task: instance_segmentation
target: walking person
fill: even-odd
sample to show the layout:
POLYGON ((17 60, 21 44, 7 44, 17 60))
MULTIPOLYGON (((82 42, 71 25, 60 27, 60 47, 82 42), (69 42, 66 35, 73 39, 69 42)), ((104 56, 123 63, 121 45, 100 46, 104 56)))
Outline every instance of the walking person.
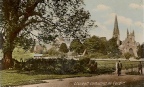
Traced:
POLYGON ((117 63, 116 64, 116 68, 118 76, 122 75, 121 74, 122 64, 120 61, 117 63))
POLYGON ((143 73, 142 69, 142 65, 141 60, 138 65, 138 71, 141 75, 143 73))

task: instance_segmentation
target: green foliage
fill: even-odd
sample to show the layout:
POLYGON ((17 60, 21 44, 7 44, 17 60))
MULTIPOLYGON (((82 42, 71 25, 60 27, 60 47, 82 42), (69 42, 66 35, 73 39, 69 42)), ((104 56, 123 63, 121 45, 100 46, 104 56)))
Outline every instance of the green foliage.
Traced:
MULTIPOLYGON (((18 44, 25 49, 29 49, 34 43, 36 37, 39 41, 46 43, 49 43, 53 41, 59 36, 70 38, 70 37, 83 39, 84 38, 88 35, 88 29, 93 27, 94 23, 94 21, 90 19, 90 13, 83 8, 84 4, 83 0, 31 0, 24 0, 26 1, 20 0, 2 0, 2 9, 3 19, 2 30, 4 42, 3 43, 3 48, 4 56, 4 60, 7 55, 9 60, 13 59, 12 58, 12 53, 14 49, 17 45, 18 44), (38 32, 38 35, 34 33, 34 32, 38 32)), ((12 61, 8 62, 4 62, 5 68, 7 68, 11 67, 11 66, 12 61)))
POLYGON ((108 56, 101 53, 95 52, 96 53, 92 53, 87 56, 90 58, 108 58, 108 56))
POLYGON ((140 57, 135 57, 135 59, 140 59, 140 57))
POLYGON ((68 53, 69 50, 68 49, 66 44, 64 43, 63 42, 60 46, 59 51, 64 53, 68 53))
POLYGON ((107 43, 106 47, 108 47, 106 49, 109 56, 110 57, 115 57, 119 58, 121 55, 121 53, 118 47, 117 42, 117 38, 111 38, 107 43))
POLYGON ((126 72, 127 75, 139 75, 141 74, 137 71, 129 71, 131 72, 126 72))
POLYGON ((21 70, 19 69, 26 71, 34 71, 33 75, 34 74, 40 74, 38 73, 45 74, 70 74, 83 73, 87 73, 88 71, 88 66, 87 66, 90 60, 90 59, 87 58, 79 60, 72 60, 74 59, 68 60, 64 58, 59 58, 57 59, 30 59, 23 63, 18 62, 16 67, 13 67, 16 69, 21 70))
POLYGON ((1 77, 2 81, 1 79, 1 87, 13 87, 22 85, 37 84, 45 82, 46 81, 41 81, 44 80, 57 79, 72 78, 77 77, 92 76, 89 74, 79 74, 69 75, 71 74, 67 75, 61 75, 45 74, 46 75, 41 74, 33 75, 32 72, 28 72, 24 71, 19 72, 16 70, 4 70, 0 71, 1 75, 2 73, 1 77))
POLYGON ((105 41, 104 41, 98 37, 97 36, 93 36, 89 38, 84 41, 84 43, 83 43, 88 52, 88 53, 92 53, 99 52, 105 54, 105 47, 106 49, 105 45, 105 41))
POLYGON ((89 12, 84 10, 83 5, 84 4, 82 0, 59 0, 61 1, 53 0, 48 1, 50 0, 43 1, 45 0, 21 1, 15 1, 3 0, 2 6, 3 6, 2 10, 3 14, 3 23, 8 25, 3 25, 4 33, 3 32, 4 36, 2 37, 10 37, 8 38, 3 38, 5 39, 4 46, 5 47, 4 49, 6 50, 6 45, 8 49, 7 50, 11 48, 11 49, 15 47, 16 44, 15 43, 20 43, 20 46, 24 46, 26 50, 27 49, 34 43, 34 37, 38 38, 41 41, 48 43, 52 41, 57 37, 60 35, 66 37, 64 36, 70 37, 74 37, 74 38, 78 37, 83 38, 87 35, 87 29, 94 26, 94 21, 92 20, 90 20, 90 14, 89 12), (39 35, 35 35, 31 32, 33 31, 35 31, 39 32, 39 35), (14 43, 10 43, 10 41, 8 40, 10 40, 14 43))
POLYGON ((127 59, 128 59, 133 56, 128 52, 126 53, 124 53, 124 57, 127 59))
POLYGON ((96 73, 97 71, 97 62, 93 60, 91 60, 88 65, 90 72, 91 73, 96 73))
POLYGON ((138 53, 137 51, 138 57, 143 58, 142 55, 143 55, 142 51, 143 53, 143 45, 138 45, 138 53))
POLYGON ((20 61, 21 59, 26 60, 33 57, 34 54, 32 53, 28 50, 25 50, 21 47, 19 46, 15 48, 13 52, 13 55, 12 55, 14 59, 20 61))
MULTIPOLYGON (((90 58, 86 58, 87 57, 83 58, 79 59, 81 60, 77 60, 69 59, 69 60, 64 58, 52 59, 30 59, 25 62, 21 63, 23 62, 16 62, 16 66, 13 68, 19 70, 22 72, 26 72, 28 71, 30 72, 34 72, 31 74, 63 74, 61 75, 66 74, 70 74, 87 73, 100 74, 111 73, 115 71, 115 65, 116 61, 98 61, 90 60, 90 58)), ((123 69, 127 69, 137 67, 138 63, 139 62, 123 61, 122 60, 123 68, 123 69)))
POLYGON ((68 57, 67 53, 60 53, 58 57, 63 58, 68 58, 68 57))
POLYGON ((56 51, 58 50, 54 47, 53 47, 49 49, 48 52, 49 56, 57 56, 61 53, 58 51, 56 51))
POLYGON ((84 47, 80 40, 78 39, 74 39, 70 44, 70 48, 69 46, 70 50, 70 51, 74 51, 75 53, 79 54, 84 52, 84 47))

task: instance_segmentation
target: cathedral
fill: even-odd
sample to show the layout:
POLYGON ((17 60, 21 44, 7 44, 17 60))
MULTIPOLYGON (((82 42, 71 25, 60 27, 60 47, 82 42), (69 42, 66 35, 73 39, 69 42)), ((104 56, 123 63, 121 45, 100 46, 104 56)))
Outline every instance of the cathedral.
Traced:
POLYGON ((128 52, 136 57, 138 57, 137 53, 138 49, 138 47, 137 49, 138 44, 135 40, 135 34, 133 30, 133 32, 129 32, 127 28, 127 36, 124 41, 121 42, 120 39, 120 34, 118 24, 117 16, 115 16, 114 28, 113 33, 113 37, 116 38, 117 38, 117 45, 118 45, 120 50, 122 53, 123 54, 128 52))

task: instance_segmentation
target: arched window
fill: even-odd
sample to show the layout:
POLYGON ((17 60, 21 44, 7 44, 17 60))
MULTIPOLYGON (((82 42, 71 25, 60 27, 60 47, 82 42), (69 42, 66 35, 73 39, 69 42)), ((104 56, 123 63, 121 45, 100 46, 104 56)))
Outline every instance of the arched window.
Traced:
POLYGON ((130 47, 129 52, 130 54, 134 55, 133 49, 131 48, 130 47))

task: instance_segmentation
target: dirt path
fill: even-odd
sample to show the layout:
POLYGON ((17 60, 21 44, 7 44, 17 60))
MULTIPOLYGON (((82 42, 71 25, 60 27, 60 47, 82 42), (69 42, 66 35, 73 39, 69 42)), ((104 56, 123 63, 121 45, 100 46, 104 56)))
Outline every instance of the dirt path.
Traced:
POLYGON ((111 74, 101 75, 89 77, 81 77, 71 78, 61 79, 47 80, 43 80, 47 82, 48 83, 35 84, 31 85, 17 86, 20 87, 101 87, 107 85, 119 85, 124 83, 137 81, 144 80, 144 75, 125 75, 124 72, 126 71, 122 71, 122 75, 120 76, 115 75, 117 74, 111 74))

